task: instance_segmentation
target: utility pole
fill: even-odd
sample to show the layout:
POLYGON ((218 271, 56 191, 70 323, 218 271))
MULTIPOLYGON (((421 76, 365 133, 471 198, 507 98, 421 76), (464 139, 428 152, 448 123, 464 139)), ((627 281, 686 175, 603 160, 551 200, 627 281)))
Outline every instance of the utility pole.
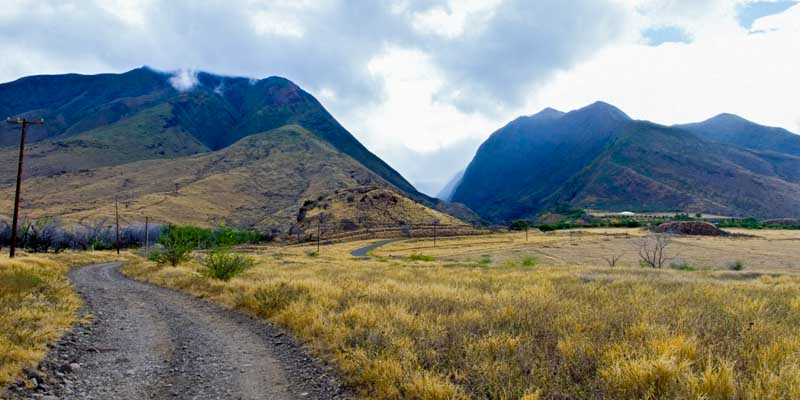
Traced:
POLYGON ((149 257, 149 217, 145 215, 145 241, 144 245, 145 251, 145 257, 149 257))
POLYGON ((118 256, 120 253, 120 239, 119 218, 119 202, 117 198, 115 197, 116 220, 116 249, 118 256))
POLYGON ((19 118, 15 120, 8 118, 6 123, 21 125, 21 130, 19 154, 18 168, 13 215, 11 244, 9 257, 14 259, 17 242, 18 219, 23 166, 24 150, 26 134, 26 125, 44 125, 44 118, 36 121, 19 118))
POLYGON ((433 246, 436 247, 437 231, 437 227, 439 223, 439 221, 437 220, 435 220, 433 226, 434 233, 433 238, 433 246))

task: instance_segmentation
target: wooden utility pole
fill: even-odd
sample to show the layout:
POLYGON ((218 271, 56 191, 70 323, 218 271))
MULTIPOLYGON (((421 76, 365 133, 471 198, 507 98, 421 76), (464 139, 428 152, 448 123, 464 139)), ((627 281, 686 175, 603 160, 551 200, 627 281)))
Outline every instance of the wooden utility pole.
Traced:
POLYGON ((119 202, 117 198, 115 198, 116 220, 116 248, 117 254, 120 254, 120 238, 119 217, 119 202))
POLYGON ((6 123, 21 125, 21 130, 19 154, 18 167, 13 215, 11 244, 9 257, 14 259, 17 242, 18 219, 23 166, 24 150, 26 134, 26 125, 44 125, 44 118, 36 121, 19 118, 15 120, 8 118, 6 123))
POLYGON ((144 244, 145 252, 145 257, 149 257, 149 218, 147 215, 145 218, 145 240, 144 244))

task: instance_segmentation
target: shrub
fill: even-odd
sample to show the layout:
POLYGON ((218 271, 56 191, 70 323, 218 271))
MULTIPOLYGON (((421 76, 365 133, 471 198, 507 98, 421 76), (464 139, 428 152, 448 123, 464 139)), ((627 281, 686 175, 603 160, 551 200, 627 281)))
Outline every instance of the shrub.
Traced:
POLYGON ((161 264, 168 264, 175 266, 190 259, 191 253, 196 248, 196 242, 194 241, 190 231, 185 229, 175 229, 175 227, 169 227, 161 237, 159 241, 163 248, 158 254, 157 262, 161 264))
POLYGON ((670 268, 677 270, 686 271, 694 271, 695 269, 684 260, 682 259, 676 259, 670 262, 670 268))
POLYGON ((522 265, 525 266, 530 267, 535 266, 538 260, 535 257, 529 256, 525 257, 524 257, 522 261, 522 265))
POLYGON ((307 297, 309 293, 307 288, 284 282, 280 282, 257 290, 254 294, 258 307, 258 313, 266 317, 270 317, 286 308, 292 303, 307 297))
POLYGON ((210 253, 205 259, 203 263, 206 269, 205 274, 212 278, 227 281, 243 272, 246 269, 251 267, 254 263, 253 259, 244 255, 233 253, 226 249, 218 249, 210 253))
POLYGON ((434 261, 434 257, 428 255, 420 254, 414 253, 416 254, 412 254, 407 258, 411 261, 421 261, 430 262, 434 261))
POLYGON ((726 264, 726 268, 733 271, 741 271, 745 269, 746 267, 743 262, 739 261, 741 260, 735 260, 737 261, 733 261, 726 264))
POLYGON ((225 227, 219 227, 214 229, 193 227, 194 226, 169 226, 164 230, 164 234, 167 235, 174 232, 193 244, 193 248, 210 249, 218 247, 230 247, 241 244, 248 243, 255 243, 271 239, 270 236, 259 232, 241 231, 225 227))
POLYGON ((488 265, 492 263, 492 261, 491 257, 485 255, 481 257, 481 258, 478 262, 483 265, 488 265))

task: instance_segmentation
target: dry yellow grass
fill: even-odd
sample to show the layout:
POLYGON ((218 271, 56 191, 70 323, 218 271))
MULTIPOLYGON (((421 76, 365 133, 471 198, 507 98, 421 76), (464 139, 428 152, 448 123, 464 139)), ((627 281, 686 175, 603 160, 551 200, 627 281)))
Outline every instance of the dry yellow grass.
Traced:
POLYGON ((47 343, 57 339, 76 321, 80 302, 66 277, 69 267, 97 262, 112 260, 119 257, 109 252, 98 252, 94 253, 67 253, 56 255, 24 255, 10 260, 7 255, 0 256, 0 387, 16 379, 23 368, 33 366, 46 355, 47 343))
MULTIPOLYGON (((800 276, 785 271, 759 275, 748 272, 646 270, 641 268, 562 265, 530 265, 526 259, 518 235, 497 235, 489 237, 453 239, 462 243, 462 251, 437 246, 432 261, 411 261, 406 255, 357 261, 349 256, 350 250, 366 243, 351 243, 324 247, 318 257, 307 246, 262 248, 256 266, 227 283, 205 279, 194 262, 177 268, 155 266, 141 260, 124 268, 133 277, 191 292, 271 320, 291 330, 319 354, 337 363, 348 382, 358 388, 365 399, 450 399, 485 398, 500 399, 577 398, 662 399, 800 399, 800 276), (491 250, 506 259, 484 262, 476 256, 491 250)), ((375 253, 413 254, 420 243, 397 243, 375 253)), ((582 242, 568 236, 540 235, 535 240, 554 240, 582 242)))

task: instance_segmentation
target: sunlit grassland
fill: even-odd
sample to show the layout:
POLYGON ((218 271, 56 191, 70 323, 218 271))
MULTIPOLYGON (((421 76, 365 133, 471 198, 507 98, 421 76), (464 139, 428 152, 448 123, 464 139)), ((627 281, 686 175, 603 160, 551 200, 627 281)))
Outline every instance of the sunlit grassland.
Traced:
POLYGON ((92 253, 64 253, 56 255, 24 255, 10 260, 6 254, 0 256, 0 387, 16 379, 23 368, 33 366, 45 356, 47 349, 47 343, 58 339, 76 320, 81 302, 66 277, 69 267, 97 262, 112 260, 119 257, 109 252, 96 252, 92 253))
MULTIPOLYGON (((433 249, 425 259, 410 260, 408 256, 385 256, 367 260, 351 259, 348 251, 367 242, 324 246, 320 255, 311 257, 311 247, 279 247, 262 249, 255 267, 226 283, 205 278, 194 262, 177 268, 156 266, 142 261, 129 264, 124 271, 133 276, 193 293, 271 320, 296 334, 321 356, 337 364, 346 379, 367 399, 446 399, 455 398, 534 399, 538 398, 723 399, 800 398, 800 277, 790 273, 652 270, 641 268, 534 264, 525 251, 483 264, 479 255, 492 249, 485 238, 472 238, 475 248, 462 249, 469 257, 452 259, 433 249)), ((393 249, 420 255, 419 245, 395 243, 393 249)), ((539 235, 535 240, 551 240, 552 236, 539 235)))

